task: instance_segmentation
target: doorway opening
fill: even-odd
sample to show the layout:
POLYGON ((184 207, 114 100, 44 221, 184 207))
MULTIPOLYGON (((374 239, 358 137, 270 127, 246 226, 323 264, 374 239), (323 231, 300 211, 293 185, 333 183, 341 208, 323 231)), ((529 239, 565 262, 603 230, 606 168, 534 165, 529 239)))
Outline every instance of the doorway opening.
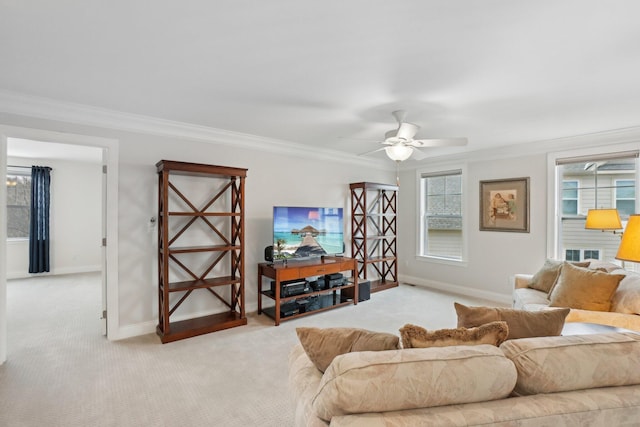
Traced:
MULTIPOLYGON (((51 275, 98 272, 101 283, 101 300, 96 311, 97 326, 96 333, 103 332, 109 340, 118 338, 117 307, 117 201, 118 141, 109 139, 13 127, 0 127, 2 142, 0 151, 2 166, 0 170, 6 174, 10 166, 22 166, 40 162, 48 162, 53 169, 51 218, 52 222, 51 275)), ((0 279, 0 301, 0 364, 6 359, 7 279, 19 278, 24 264, 24 246, 29 244, 23 240, 7 239, 3 261, 5 274, 0 279)), ((0 225, 6 230, 6 214, 0 225)), ((6 207, 6 193, 1 197, 6 207)))

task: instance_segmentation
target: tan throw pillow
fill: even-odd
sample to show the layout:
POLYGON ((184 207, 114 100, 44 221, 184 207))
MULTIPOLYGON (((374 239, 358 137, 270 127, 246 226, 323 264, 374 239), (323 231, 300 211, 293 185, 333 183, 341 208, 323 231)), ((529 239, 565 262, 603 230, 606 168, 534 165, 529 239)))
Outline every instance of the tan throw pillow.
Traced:
POLYGON ((491 322, 478 327, 470 328, 445 329, 437 330, 430 332, 419 326, 407 324, 400 329, 400 335, 402 340, 403 348, 415 348, 438 347, 461 345, 472 345, 489 344, 497 346, 506 340, 508 333, 508 326, 506 322, 491 322))
POLYGON ((562 269, 556 285, 552 291, 550 297, 550 306, 555 307, 567 307, 586 310, 597 311, 610 311, 612 298, 620 282, 626 276, 621 274, 613 274, 577 267, 567 263, 562 269))
MULTIPOLYGON (((557 281, 564 261, 562 261, 547 259, 542 267, 532 278, 529 287, 538 290, 548 293, 550 292, 557 281)), ((575 262, 574 265, 582 267, 588 267, 590 263, 588 262, 575 262)))
POLYGON ((345 353, 360 351, 377 351, 399 349, 399 337, 388 333, 376 332, 354 328, 325 328, 301 327, 296 329, 299 340, 309 358, 320 371, 324 372, 336 356, 345 353))
POLYGON ((455 302, 454 304, 458 319, 457 327, 463 327, 467 328, 480 326, 487 323, 497 321, 504 321, 508 324, 509 333, 507 339, 512 339, 547 336, 559 336, 564 326, 566 316, 570 313, 570 308, 561 308, 534 312, 505 308, 477 307, 469 307, 455 302))

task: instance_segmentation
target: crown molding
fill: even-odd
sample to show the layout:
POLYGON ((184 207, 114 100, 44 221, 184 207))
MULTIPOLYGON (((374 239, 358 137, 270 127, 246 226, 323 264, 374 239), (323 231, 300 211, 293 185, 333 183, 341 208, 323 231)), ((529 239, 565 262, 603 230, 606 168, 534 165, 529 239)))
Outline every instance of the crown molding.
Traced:
POLYGON ((352 154, 308 146, 288 141, 187 123, 122 112, 81 104, 60 101, 53 99, 0 90, 0 111, 12 114, 116 130, 217 144, 288 155, 353 164, 362 166, 393 170, 394 166, 385 161, 376 159, 368 159, 352 154))

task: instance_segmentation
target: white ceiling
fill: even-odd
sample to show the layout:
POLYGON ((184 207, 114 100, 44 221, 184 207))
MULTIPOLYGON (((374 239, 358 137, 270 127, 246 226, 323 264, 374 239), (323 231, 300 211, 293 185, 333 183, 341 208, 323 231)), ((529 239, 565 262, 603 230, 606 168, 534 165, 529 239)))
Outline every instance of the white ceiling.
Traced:
POLYGON ((0 0, 0 90, 249 134, 350 153, 360 153, 376 148, 375 142, 396 123, 390 113, 399 108, 409 111, 407 119, 422 126, 416 138, 467 136, 470 142, 466 148, 433 149, 433 155, 510 145, 630 127, 640 126, 640 2, 633 0, 320 0, 208 0, 28 1, 0 0))

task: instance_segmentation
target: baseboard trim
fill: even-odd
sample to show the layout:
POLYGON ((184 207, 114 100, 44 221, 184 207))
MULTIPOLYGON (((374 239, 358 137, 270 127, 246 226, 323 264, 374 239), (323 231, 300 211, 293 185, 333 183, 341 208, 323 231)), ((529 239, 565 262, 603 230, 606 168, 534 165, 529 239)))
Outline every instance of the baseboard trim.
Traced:
POLYGON ((512 301, 512 296, 499 293, 481 290, 432 280, 428 280, 410 276, 400 275, 399 278, 402 283, 404 283, 429 288, 460 295, 483 299, 500 303, 507 304, 511 307, 512 301))
POLYGON ((59 275, 74 274, 83 273, 98 272, 102 270, 100 264, 95 266, 91 266, 71 267, 55 269, 50 272, 37 274, 20 271, 7 272, 6 277, 8 279, 18 279, 34 277, 50 275, 59 275))
MULTIPOLYGON (((148 321, 132 325, 124 326, 119 327, 117 333, 109 333, 109 339, 114 341, 145 335, 155 333, 157 324, 157 321, 148 321)), ((158 340, 159 344, 161 342, 158 340)))

